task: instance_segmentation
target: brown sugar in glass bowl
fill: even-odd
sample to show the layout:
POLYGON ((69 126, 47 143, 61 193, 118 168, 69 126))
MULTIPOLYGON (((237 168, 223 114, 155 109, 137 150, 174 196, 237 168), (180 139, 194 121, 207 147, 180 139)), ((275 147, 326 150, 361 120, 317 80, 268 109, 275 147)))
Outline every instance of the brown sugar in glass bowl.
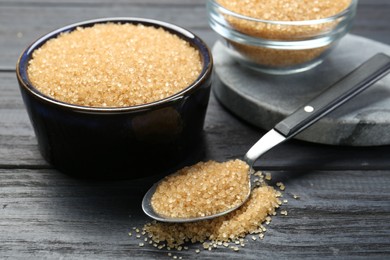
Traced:
POLYGON ((221 36, 228 52, 240 63, 250 68, 272 74, 286 74, 304 71, 319 65, 325 57, 344 35, 348 32, 356 12, 357 0, 342 0, 338 1, 322 0, 315 1, 301 0, 297 1, 277 0, 250 0, 246 1, 207 0, 210 27, 221 36))
POLYGON ((21 55, 17 64, 17 76, 22 96, 36 135, 40 151, 44 158, 56 168, 64 172, 78 177, 131 178, 160 173, 171 172, 197 160, 202 139, 203 124, 211 85, 212 59, 209 49, 199 37, 180 27, 160 21, 138 18, 105 18, 74 24, 61 28, 42 37, 29 46, 21 55))

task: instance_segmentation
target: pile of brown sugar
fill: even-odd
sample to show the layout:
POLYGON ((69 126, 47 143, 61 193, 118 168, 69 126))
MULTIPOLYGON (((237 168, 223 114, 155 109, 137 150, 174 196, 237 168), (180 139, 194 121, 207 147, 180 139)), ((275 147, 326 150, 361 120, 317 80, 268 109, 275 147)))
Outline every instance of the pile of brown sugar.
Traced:
MULTIPOLYGON (((248 0, 244 1, 238 0, 215 0, 223 7, 238 14, 265 21, 261 22, 238 18, 230 15, 225 15, 225 18, 233 29, 249 36, 268 39, 288 41, 303 40, 308 37, 315 37, 326 33, 338 25, 338 20, 331 20, 328 22, 307 25, 275 24, 266 21, 302 21, 313 20, 331 17, 340 13, 346 9, 351 5, 352 0, 318 0, 314 1, 310 0, 248 0)), ((275 49, 248 45, 231 41, 229 41, 232 46, 245 57, 254 62, 265 66, 284 67, 305 63, 319 56, 327 50, 331 45, 326 46, 296 50, 275 49)))
POLYGON ((151 202, 153 208, 157 213, 174 218, 185 218, 207 216, 216 214, 227 210, 241 204, 247 198, 249 191, 248 178, 249 180, 249 165, 240 160, 233 160, 221 163, 215 161, 201 162, 194 165, 183 168, 174 174, 166 177, 157 187, 156 191, 153 196, 151 202))
MULTIPOLYGON (((263 240, 267 230, 266 225, 270 224, 272 220, 272 216, 276 216, 276 211, 280 206, 288 203, 287 199, 280 200, 283 196, 281 192, 285 190, 285 185, 281 182, 276 182, 277 190, 266 183, 272 179, 271 173, 251 172, 251 178, 254 187, 248 200, 239 208, 225 215, 212 219, 201 221, 185 223, 167 223, 154 221, 146 224, 141 228, 133 227, 128 235, 139 240, 138 247, 152 247, 164 251, 171 259, 184 259, 180 255, 179 251, 186 251, 190 250, 190 244, 199 244, 200 248, 195 248, 194 251, 198 255, 202 250, 222 250, 227 249, 236 252, 240 251, 249 243, 263 240)), ((230 170, 234 172, 235 167, 239 169, 246 168, 247 164, 239 160, 234 160, 226 162, 219 163, 212 161, 195 166, 198 167, 220 167, 228 163, 230 170)), ((279 212, 284 217, 288 215, 287 210, 284 209, 279 212)), ((234 183, 234 177, 225 176, 234 183)), ((299 199, 299 196, 293 195, 294 199, 299 199)), ((176 184, 181 185, 180 181, 178 179, 176 184)), ((219 199, 223 200, 226 198, 222 197, 219 199)))
POLYGON ((48 41, 33 53, 33 57, 29 62, 28 75, 33 85, 41 92, 55 99, 72 104, 95 107, 119 107, 139 105, 163 99, 181 91, 195 81, 200 74, 202 67, 202 63, 199 52, 187 42, 177 36, 162 29, 150 26, 127 24, 106 23, 84 28, 79 28, 69 33, 64 33, 57 37, 48 41))
POLYGON ((181 245, 189 242, 194 243, 199 242, 204 243, 203 247, 215 246, 224 242, 234 242, 237 244, 243 243, 239 240, 248 234, 257 235, 262 239, 264 230, 263 222, 270 221, 269 215, 275 214, 275 209, 282 203, 278 198, 281 194, 270 186, 262 185, 253 190, 250 198, 242 207, 226 215, 214 219, 188 223, 171 223, 153 222, 145 225, 143 230, 146 232, 147 236, 157 247, 160 242, 165 242, 167 247, 181 249, 181 245), (208 244, 206 241, 210 241, 208 244))

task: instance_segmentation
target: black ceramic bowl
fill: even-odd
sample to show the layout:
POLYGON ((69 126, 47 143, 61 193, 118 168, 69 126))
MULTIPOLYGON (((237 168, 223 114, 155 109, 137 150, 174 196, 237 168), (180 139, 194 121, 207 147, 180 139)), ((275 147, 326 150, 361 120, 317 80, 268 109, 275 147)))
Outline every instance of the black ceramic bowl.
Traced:
POLYGON ((131 178, 170 172, 188 163, 193 163, 201 142, 203 126, 211 87, 212 59, 209 49, 202 40, 187 30, 174 25, 154 20, 135 18, 106 18, 73 24, 59 29, 41 37, 26 49, 21 55, 17 64, 16 72, 22 96, 35 132, 41 154, 48 162, 61 171, 78 177, 131 178), (51 98, 41 93, 31 84, 27 72, 28 61, 32 58, 32 53, 49 39, 57 37, 60 33, 71 31, 78 27, 89 27, 95 24, 108 22, 140 24, 147 26, 161 27, 187 41, 200 52, 203 65, 201 73, 195 81, 182 91, 162 100, 146 104, 128 107, 106 108, 80 106, 62 102, 51 98))

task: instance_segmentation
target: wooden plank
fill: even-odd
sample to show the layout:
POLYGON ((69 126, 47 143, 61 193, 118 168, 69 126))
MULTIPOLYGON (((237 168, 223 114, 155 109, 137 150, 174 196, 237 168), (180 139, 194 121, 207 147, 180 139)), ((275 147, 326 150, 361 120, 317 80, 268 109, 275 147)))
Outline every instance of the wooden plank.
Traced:
POLYGON ((5 168, 25 167, 27 165, 30 167, 48 167, 47 163, 42 158, 38 150, 37 143, 33 130, 26 111, 21 97, 14 72, 0 72, 0 146, 0 167, 5 168))
POLYGON ((116 0, 113 2, 108 2, 105 0, 59 0, 61 1, 53 0, 42 0, 38 1, 32 0, 0 0, 0 4, 4 6, 22 6, 20 5, 47 6, 53 5, 60 6, 100 6, 123 5, 143 5, 141 6, 159 5, 165 8, 173 5, 178 6, 187 6, 204 5, 206 1, 202 0, 163 0, 165 1, 157 0, 116 0))
POLYGON ((364 0, 359 0, 357 12, 353 25, 351 29, 351 33, 357 34, 362 36, 376 40, 390 45, 390 18, 388 14, 390 13, 390 2, 385 0, 374 1, 364 0))
MULTIPOLYGON (((157 0, 117 0, 114 2, 108 2, 105 0, 42 0, 38 1, 34 0, 0 0, 0 4, 5 5, 11 5, 15 6, 25 5, 31 5, 38 6, 43 5, 47 6, 52 5, 74 5, 72 6, 81 5, 113 5, 111 4, 120 5, 160 5, 164 6, 175 5, 202 5, 207 1, 201 0, 163 0, 165 1, 157 0)), ((390 5, 390 2, 387 0, 359 0, 359 5, 363 6, 386 6, 390 5)))
MULTIPOLYGON (((114 259, 130 258, 135 259, 158 259, 167 256, 168 250, 158 250, 146 243, 145 247, 138 247, 141 240, 136 238, 134 230, 132 238, 127 235, 135 227, 141 227, 150 220, 141 212, 140 204, 143 194, 155 179, 151 178, 132 181, 86 181, 72 179, 51 170, 8 170, 0 169, 0 239, 1 243, 0 250, 2 258, 21 259, 29 258, 114 259)), ((173 251, 173 254, 188 259, 198 258, 209 259, 223 258, 228 259, 256 259, 260 257, 280 259, 313 258, 335 258, 352 257, 367 258, 384 257, 390 255, 390 206, 388 202, 390 197, 390 171, 323 171, 291 172, 273 172, 273 184, 278 181, 283 181, 287 187, 283 198, 289 201, 278 210, 287 210, 288 216, 276 215, 268 226, 264 240, 247 238, 246 247, 235 253, 228 249, 220 248, 210 252, 203 250, 198 256, 194 250, 202 247, 198 244, 189 245, 190 250, 179 252, 173 251), (300 195, 300 200, 293 199, 292 194, 300 195)))
MULTIPOLYGON (((169 259, 167 250, 158 250, 151 246, 138 247, 140 240, 127 234, 134 226, 141 227, 150 220, 142 212, 140 206, 142 197, 148 188, 162 175, 136 180, 107 181, 79 180, 68 177, 51 168, 40 156, 33 131, 22 102, 14 73, 17 56, 27 44, 40 35, 65 24, 101 16, 134 15, 167 20, 189 28, 199 34, 211 46, 217 37, 208 27, 202 0, 121 0, 109 2, 105 0, 14 0, 0 0, 0 224, 0 259, 60 259, 169 259)), ((237 252, 220 248, 211 252, 202 250, 199 255, 194 252, 201 245, 190 245, 190 250, 173 253, 186 259, 248 259, 271 258, 277 259, 330 258, 388 259, 390 255, 390 161, 388 157, 390 146, 359 148, 325 146, 291 141, 266 154, 258 163, 259 168, 273 171, 272 185, 281 180, 286 186, 284 197, 289 202, 278 210, 287 210, 288 216, 277 215, 269 225, 264 240, 252 241, 249 237, 246 247, 237 252), (293 194, 300 195, 299 201, 292 198, 293 194)), ((212 95, 206 120, 204 138, 204 159, 223 160, 240 157, 264 132, 241 121, 222 108, 212 95)), ((359 0, 358 20, 352 31, 390 44, 389 22, 390 4, 389 0, 359 0)))
MULTIPOLYGON (((390 151, 390 146, 376 147, 366 147, 362 148, 319 145, 297 141, 293 141, 276 148, 265 155, 257 162, 256 166, 266 170, 306 168, 304 169, 390 169, 390 161, 386 159, 390 151)), ((0 74, 0 87, 1 91, 0 100, 0 167, 30 167, 34 168, 42 166, 48 167, 39 154, 37 145, 33 130, 24 107, 14 74, 10 72, 4 73, 0 74)), ((265 132, 243 122, 225 110, 212 95, 209 105, 204 129, 204 160, 212 159, 222 161, 235 158, 242 158, 248 149, 262 136, 265 132)))
MULTIPOLYGON (((118 16, 130 16, 156 19, 176 24, 189 29, 204 39, 211 47, 218 37, 208 26, 206 10, 204 1, 179 1, 171 0, 162 2, 155 0, 142 1, 138 0, 109 3, 103 0, 95 1, 83 1, 79 0, 67 1, 41 1, 37 2, 28 0, 9 1, 1 0, 0 5, 0 47, 0 70, 7 70, 14 69, 17 58, 25 47, 38 37, 62 26, 76 22, 103 17, 118 16)), ((390 34, 389 30, 390 18, 390 5, 387 1, 379 0, 374 1, 360 0, 357 15, 351 32, 357 34, 390 44, 390 34)))
POLYGON ((152 5, 146 7, 142 5, 110 5, 106 7, 102 6, 83 6, 61 5, 39 6, 34 5, 10 6, 5 5, 0 8, 0 47, 0 69, 7 70, 14 69, 17 60, 21 52, 33 41, 42 35, 66 25, 81 21, 105 17, 139 17, 155 19, 179 25, 189 29, 201 37, 205 39, 210 47, 216 41, 216 35, 208 28, 205 9, 205 5, 193 5, 171 6, 168 8, 163 8, 159 5, 152 5))

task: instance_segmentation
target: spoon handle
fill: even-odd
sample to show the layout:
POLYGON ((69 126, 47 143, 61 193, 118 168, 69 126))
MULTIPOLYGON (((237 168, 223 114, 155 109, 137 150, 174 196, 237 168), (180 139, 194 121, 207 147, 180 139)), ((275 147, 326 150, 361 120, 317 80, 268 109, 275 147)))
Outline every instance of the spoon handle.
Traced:
POLYGON ((254 162, 262 155, 277 145, 291 138, 305 129, 317 121, 367 88, 386 75, 390 70, 390 57, 380 53, 371 58, 316 97, 305 105, 300 108, 279 123, 262 137, 259 141, 254 144, 245 155, 244 159, 249 165, 253 166, 254 162))
POLYGON ((361 92, 386 75, 390 70, 390 57, 380 52, 365 62, 353 71, 334 84, 308 103, 298 109, 292 114, 277 124, 274 128, 276 131, 280 133, 287 139, 292 137, 299 133, 317 121, 361 92))

